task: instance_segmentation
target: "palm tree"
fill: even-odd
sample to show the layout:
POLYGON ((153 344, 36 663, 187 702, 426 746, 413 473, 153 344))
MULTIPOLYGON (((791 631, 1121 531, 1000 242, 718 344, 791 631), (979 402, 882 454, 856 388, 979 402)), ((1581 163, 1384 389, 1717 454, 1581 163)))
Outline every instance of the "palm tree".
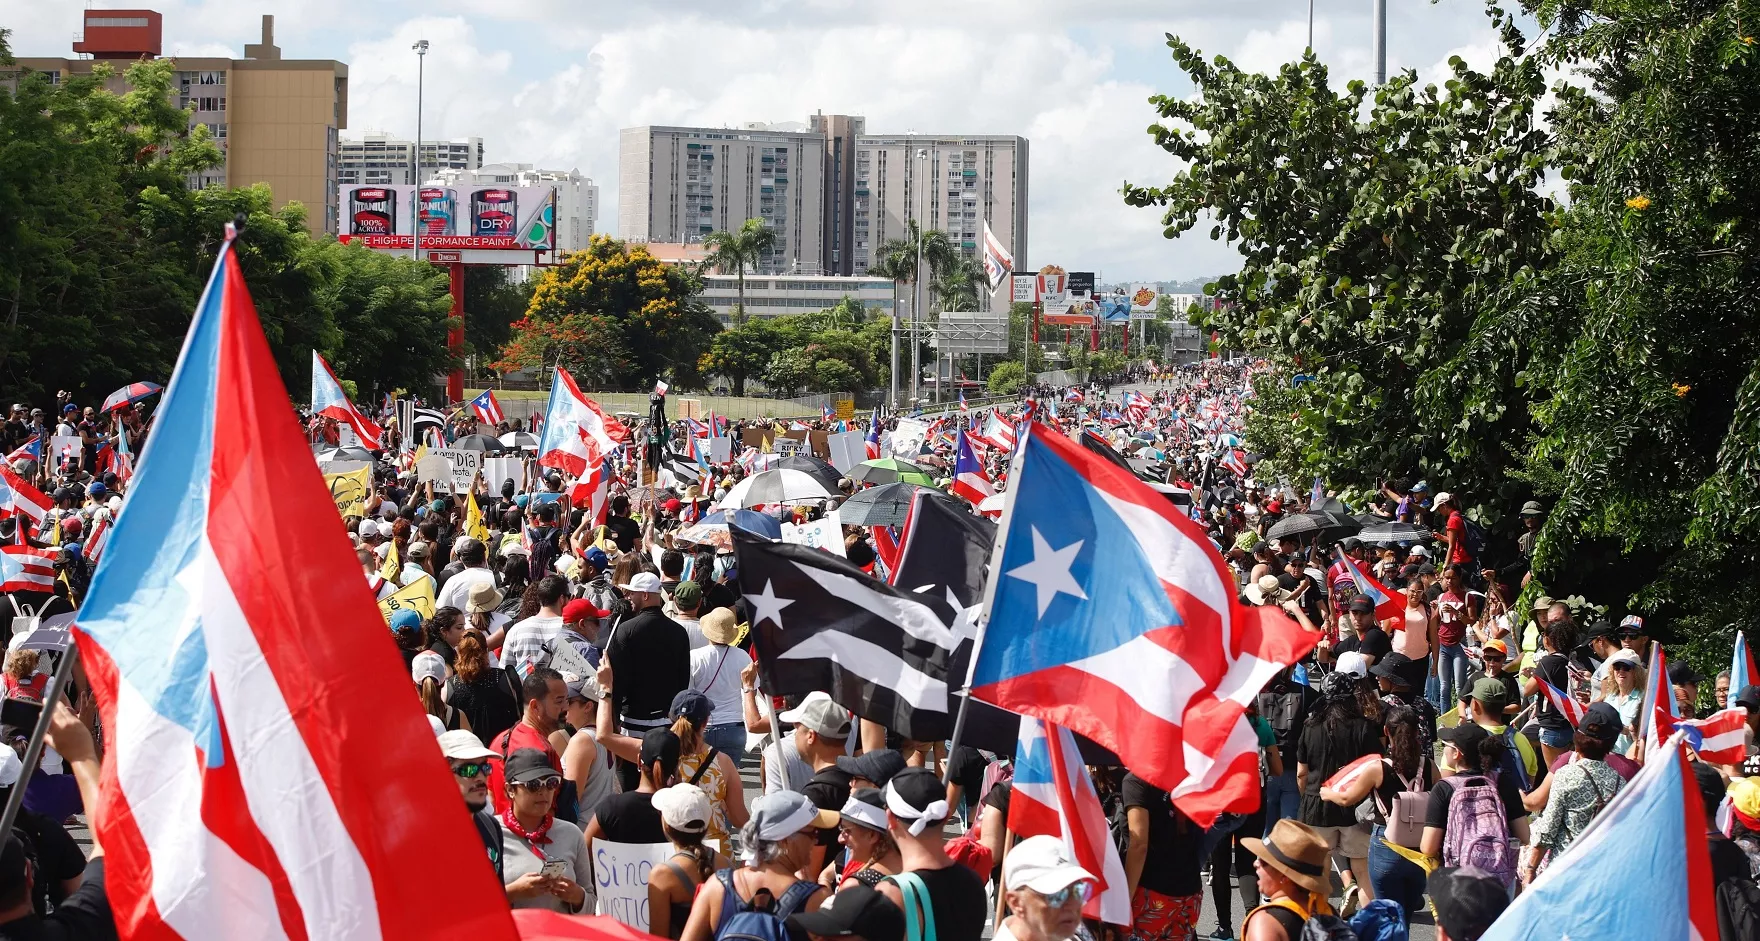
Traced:
MULTIPOLYGON (((897 295, 899 282, 908 281, 915 285, 919 278, 918 265, 919 255, 928 269, 929 284, 941 272, 948 270, 960 259, 959 251, 943 230, 922 231, 916 220, 908 220, 904 237, 886 241, 878 249, 879 263, 870 267, 870 273, 892 278, 894 282, 894 316, 897 311, 897 295)), ((912 355, 912 372, 916 374, 918 349, 913 334, 912 355)), ((913 325, 924 321, 923 311, 913 310, 913 325)))
POLYGON ((942 310, 976 310, 980 285, 987 285, 987 274, 977 261, 962 256, 956 258, 946 270, 937 273, 932 285, 935 296, 942 310))
POLYGON ((756 269, 763 257, 775 248, 776 234, 759 218, 749 218, 735 231, 714 231, 704 237, 703 244, 710 249, 704 263, 726 273, 736 273, 738 300, 735 311, 735 326, 742 326, 745 322, 745 288, 744 275, 748 267, 756 269))

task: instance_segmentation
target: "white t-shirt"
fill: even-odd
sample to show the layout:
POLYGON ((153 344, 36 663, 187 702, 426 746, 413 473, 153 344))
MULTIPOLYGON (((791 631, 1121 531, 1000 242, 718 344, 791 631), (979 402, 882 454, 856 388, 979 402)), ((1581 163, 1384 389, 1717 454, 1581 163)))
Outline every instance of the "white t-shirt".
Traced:
MULTIPOLYGON (((762 754, 764 774, 764 794, 768 795, 784 790, 800 790, 815 776, 812 768, 800 755, 795 745, 792 731, 782 738, 782 755, 788 769, 789 780, 785 781, 778 760, 778 746, 773 743, 764 747, 762 754)), ((854 755, 859 736, 852 726, 852 733, 846 740, 845 754, 854 755)))
POLYGON ((753 660, 742 648, 709 644, 705 641, 705 645, 690 652, 691 673, 690 688, 704 693, 714 705, 707 724, 718 725, 743 722, 741 673, 753 660))
POLYGON ((691 647, 692 651, 708 647, 710 643, 702 631, 700 625, 700 620, 696 618, 689 618, 674 615, 672 619, 684 627, 690 638, 691 647))
POLYGON ((466 608, 470 592, 477 586, 483 584, 494 585, 494 574, 486 567, 467 567, 450 577, 441 590, 436 600, 436 607, 453 607, 463 612, 466 608))

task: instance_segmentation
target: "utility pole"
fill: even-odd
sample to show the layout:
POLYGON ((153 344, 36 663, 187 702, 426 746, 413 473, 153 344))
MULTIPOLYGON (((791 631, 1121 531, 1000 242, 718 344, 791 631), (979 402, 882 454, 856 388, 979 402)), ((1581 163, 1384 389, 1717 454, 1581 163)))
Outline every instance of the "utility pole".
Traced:
POLYGON ((1313 40, 1314 18, 1314 0, 1309 0, 1308 7, 1308 19, 1307 50, 1312 51, 1314 44, 1313 40))
MULTIPOLYGON (((911 384, 912 406, 916 405, 920 397, 920 346, 918 330, 924 295, 923 287, 924 267, 923 247, 926 234, 924 212, 919 212, 916 236, 917 250, 915 287, 911 324, 911 359, 912 371, 911 384)), ((919 148, 916 154, 918 167, 917 180, 918 200, 922 209, 926 209, 928 198, 924 185, 928 153, 927 148, 919 148)))
POLYGON ((419 261, 421 257, 421 190, 423 91, 425 72, 425 55, 429 47, 429 41, 421 38, 411 48, 418 53, 418 100, 417 129, 415 145, 415 181, 413 215, 413 258, 419 261))
POLYGON ((1387 13, 1386 0, 1374 0, 1373 47, 1372 51, 1375 70, 1375 82, 1377 86, 1385 84, 1387 77, 1386 46, 1386 31, 1387 13))

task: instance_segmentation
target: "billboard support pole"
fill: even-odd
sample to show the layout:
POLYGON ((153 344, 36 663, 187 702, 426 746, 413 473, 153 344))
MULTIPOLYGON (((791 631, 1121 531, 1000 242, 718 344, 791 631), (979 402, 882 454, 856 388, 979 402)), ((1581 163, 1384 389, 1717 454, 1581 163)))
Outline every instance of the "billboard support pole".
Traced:
POLYGON ((457 262, 448 264, 452 324, 448 332, 448 351, 454 358, 454 365, 448 376, 447 391, 449 404, 463 401, 464 381, 462 366, 464 339, 464 279, 465 265, 457 262))

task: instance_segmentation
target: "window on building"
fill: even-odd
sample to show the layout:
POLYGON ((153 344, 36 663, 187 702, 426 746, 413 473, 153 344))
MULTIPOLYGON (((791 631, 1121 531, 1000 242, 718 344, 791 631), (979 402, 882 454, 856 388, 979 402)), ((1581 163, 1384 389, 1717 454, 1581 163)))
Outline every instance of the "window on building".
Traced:
POLYGON ((98 27, 143 28, 148 27, 148 19, 144 17, 89 17, 84 21, 87 28, 98 27))

